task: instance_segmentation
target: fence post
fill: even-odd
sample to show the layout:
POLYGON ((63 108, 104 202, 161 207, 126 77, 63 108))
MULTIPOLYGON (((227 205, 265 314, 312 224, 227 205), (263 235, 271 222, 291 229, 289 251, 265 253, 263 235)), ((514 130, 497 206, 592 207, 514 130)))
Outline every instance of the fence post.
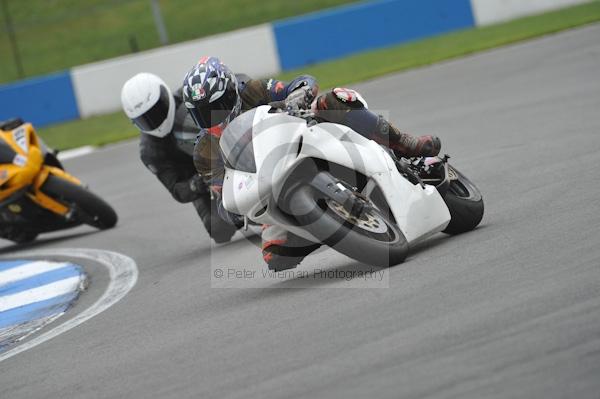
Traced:
POLYGON ((2 0, 3 15, 8 36, 12 52, 18 75, 21 79, 25 77, 23 66, 21 60, 17 42, 12 21, 7 2, 6 0, 2 0))
POLYGON ((162 14, 158 0, 151 0, 151 5, 155 23, 157 31, 158 31, 159 37, 161 44, 165 45, 169 43, 166 27, 163 19, 162 14))

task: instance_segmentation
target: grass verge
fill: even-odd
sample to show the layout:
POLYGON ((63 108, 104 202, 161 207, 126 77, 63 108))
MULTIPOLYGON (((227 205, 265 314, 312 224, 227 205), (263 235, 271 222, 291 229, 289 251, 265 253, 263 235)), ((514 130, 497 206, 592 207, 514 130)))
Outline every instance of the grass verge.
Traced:
MULTIPOLYGON (((600 0, 585 4, 487 27, 465 30, 402 45, 364 53, 284 73, 277 77, 284 79, 288 79, 302 73, 312 74, 319 80, 321 87, 330 87, 352 83, 375 77, 477 52, 598 21, 600 21, 600 0)), ((40 133, 46 142, 55 148, 66 149, 88 144, 100 145, 134 136, 138 133, 121 112, 70 122, 41 129, 40 133)))
POLYGON ((61 150, 80 147, 86 145, 100 146, 138 136, 139 132, 121 111, 100 116, 91 117, 87 119, 77 120, 36 129, 38 134, 42 137, 46 144, 53 148, 61 150))
MULTIPOLYGON (((145 0, 3 0, 5 7, 0 7, 0 52, 4 56, 0 66, 0 84, 24 77, 34 76, 160 46, 160 42, 154 22, 150 0, 145 0), (24 74, 19 77, 6 29, 6 14, 10 15, 24 74)), ((345 4, 356 0, 259 0, 159 0, 170 43, 175 43, 263 23, 345 4)))

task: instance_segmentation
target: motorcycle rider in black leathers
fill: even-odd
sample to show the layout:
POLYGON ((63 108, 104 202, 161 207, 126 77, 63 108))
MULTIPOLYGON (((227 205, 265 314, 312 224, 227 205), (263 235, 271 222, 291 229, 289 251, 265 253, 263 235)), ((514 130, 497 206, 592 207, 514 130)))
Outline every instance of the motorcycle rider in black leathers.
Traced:
POLYGON ((224 221, 218 216, 217 203, 211 199, 211 195, 201 176, 197 172, 193 163, 193 150, 198 129, 183 104, 181 88, 173 94, 163 80, 154 74, 140 73, 128 80, 123 87, 121 98, 124 111, 141 132, 140 143, 140 156, 143 163, 159 180, 171 194, 175 200, 181 203, 192 202, 206 229, 215 242, 220 243, 229 241, 238 227, 224 221))
MULTIPOLYGON (((243 112, 261 105, 269 104, 297 109, 312 108, 318 120, 342 124, 367 137, 387 146, 398 155, 408 157, 437 155, 442 147, 439 138, 432 136, 417 137, 401 132, 382 117, 368 110, 364 100, 355 90, 339 88, 318 96, 318 86, 314 77, 306 75, 300 76, 287 83, 273 79, 257 80, 235 75, 217 57, 203 57, 188 73, 184 79, 183 90, 184 103, 200 130, 194 151, 194 162, 198 171, 214 191, 221 189, 224 170, 218 144, 221 134, 229 122, 243 112)), ((263 243, 262 248, 264 260, 272 270, 283 270, 297 266, 306 255, 318 248, 320 244, 314 243, 292 234, 277 226, 263 226, 262 237, 263 243)), ((221 209, 224 218, 237 223, 236 217, 221 209)))

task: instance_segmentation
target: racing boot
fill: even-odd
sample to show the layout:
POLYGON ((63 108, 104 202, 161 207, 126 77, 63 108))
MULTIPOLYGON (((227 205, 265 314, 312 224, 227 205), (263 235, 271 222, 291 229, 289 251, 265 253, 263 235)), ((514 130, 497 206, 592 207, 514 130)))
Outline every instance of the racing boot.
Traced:
POLYGON ((378 142, 387 146, 394 151, 395 155, 399 157, 428 157, 437 156, 441 149, 441 140, 436 136, 427 135, 425 136, 415 136, 402 132, 386 120, 386 119, 379 115, 373 139, 378 142))
POLYGON ((341 124, 349 127, 358 133, 383 145, 392 149, 397 156, 402 157, 435 156, 439 154, 441 147, 441 140, 435 136, 414 136, 400 131, 382 116, 370 111, 367 107, 366 102, 359 93, 351 89, 341 88, 335 88, 330 92, 320 95, 313 103, 312 107, 315 114, 320 120, 341 124))
POLYGON ((0 231, 0 238, 6 239, 14 242, 17 244, 21 244, 28 243, 34 241, 37 237, 39 233, 25 231, 9 226, 8 226, 0 231))
POLYGON ((225 221, 219 216, 218 211, 217 201, 211 200, 210 193, 208 193, 197 200, 193 201, 194 206, 204 225, 211 238, 217 243, 224 243, 230 241, 232 237, 239 228, 225 221))
POLYGON ((288 232, 279 226, 271 225, 262 225, 262 247, 263 259, 267 264, 269 269, 276 272, 294 268, 299 265, 306 256, 320 247, 320 244, 312 242, 288 232))

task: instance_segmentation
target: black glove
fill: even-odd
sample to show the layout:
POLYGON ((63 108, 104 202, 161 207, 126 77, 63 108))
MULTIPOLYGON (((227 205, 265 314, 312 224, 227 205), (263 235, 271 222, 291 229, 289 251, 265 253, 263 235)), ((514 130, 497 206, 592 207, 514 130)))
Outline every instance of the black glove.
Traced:
POLYGON ((290 93, 284 101, 287 110, 305 110, 310 108, 311 104, 315 97, 313 91, 311 87, 305 85, 305 86, 300 87, 290 93))
POLYGON ((214 210, 212 211, 221 219, 230 225, 234 226, 238 229, 244 225, 244 216, 233 213, 226 210, 223 205, 222 197, 222 193, 218 191, 211 191, 213 196, 211 201, 213 205, 214 210))
POLYGON ((203 193, 208 192, 208 188, 203 179, 201 175, 197 174, 190 178, 188 182, 189 184, 190 190, 195 193, 203 193))

